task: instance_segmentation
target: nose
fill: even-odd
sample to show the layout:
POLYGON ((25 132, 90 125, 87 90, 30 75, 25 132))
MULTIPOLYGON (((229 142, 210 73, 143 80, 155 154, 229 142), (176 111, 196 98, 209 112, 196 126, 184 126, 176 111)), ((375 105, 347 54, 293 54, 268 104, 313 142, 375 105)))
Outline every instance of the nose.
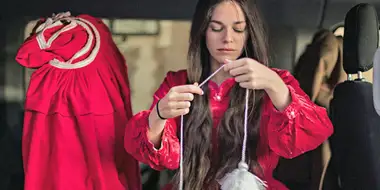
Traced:
POLYGON ((233 31, 231 29, 228 29, 224 30, 223 42, 225 43, 229 43, 233 42, 233 31))

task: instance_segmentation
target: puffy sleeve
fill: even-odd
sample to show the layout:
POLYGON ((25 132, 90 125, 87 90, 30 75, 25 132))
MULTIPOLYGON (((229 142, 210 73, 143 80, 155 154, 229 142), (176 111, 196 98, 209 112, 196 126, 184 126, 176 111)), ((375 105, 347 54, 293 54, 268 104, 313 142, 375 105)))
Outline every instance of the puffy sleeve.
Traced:
POLYGON ((152 109, 155 109, 155 106, 158 100, 164 97, 169 90, 174 86, 181 85, 186 83, 186 71, 179 71, 177 72, 169 72, 157 91, 155 92, 150 110, 141 111, 132 117, 129 121, 126 128, 125 135, 124 144, 126 151, 139 161, 150 166, 152 168, 158 170, 169 169, 173 170, 179 168, 179 140, 177 136, 177 128, 176 119, 167 119, 162 136, 161 146, 158 150, 154 146, 148 139, 147 134, 149 126, 149 115, 152 109))
POLYGON ((288 159, 296 157, 305 152, 315 149, 326 140, 333 132, 333 127, 325 108, 320 107, 313 103, 303 90, 299 86, 298 82, 289 72, 280 70, 275 70, 280 76, 288 87, 291 95, 291 103, 282 111, 278 111, 271 102, 268 96, 266 98, 263 114, 268 115, 267 136, 268 134, 269 147, 278 155, 288 159))

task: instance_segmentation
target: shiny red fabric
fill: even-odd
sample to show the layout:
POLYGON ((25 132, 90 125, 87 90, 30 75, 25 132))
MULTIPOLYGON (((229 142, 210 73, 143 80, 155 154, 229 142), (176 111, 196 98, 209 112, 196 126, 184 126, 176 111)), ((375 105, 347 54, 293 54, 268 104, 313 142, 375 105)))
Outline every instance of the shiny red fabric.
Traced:
MULTIPOLYGON (((75 18, 85 20, 89 22, 90 33, 80 25, 61 33, 48 47, 42 48, 37 38, 38 33, 31 36, 23 43, 17 54, 16 60, 24 67, 37 69, 32 74, 26 96, 22 148, 25 177, 25 190, 141 190, 140 172, 138 161, 124 151, 123 143, 125 126, 127 122, 132 116, 129 85, 125 60, 112 40, 110 32, 101 20, 87 15, 81 15, 75 18), (75 65, 82 61, 87 60, 96 49, 96 44, 99 43, 99 50, 91 63, 84 67, 67 69, 59 68, 51 64, 51 60, 67 61, 76 53, 85 47, 85 44, 90 41, 91 45, 89 51, 75 59, 71 64, 75 65), (89 40, 89 34, 93 35, 93 41, 89 40)), ((47 41, 66 25, 62 24, 50 28, 44 31, 43 36, 47 41)))
MULTIPOLYGON (((293 158, 301 154, 316 148, 332 134, 333 128, 325 109, 312 103, 308 97, 300 88, 298 83, 292 75, 286 71, 274 69, 288 86, 292 99, 290 105, 282 112, 278 111, 273 105, 268 96, 264 97, 264 103, 260 131, 260 139, 257 150, 258 161, 263 171, 262 179, 268 182, 268 190, 283 190, 287 189, 283 184, 273 178, 273 171, 276 167, 280 157, 289 158, 293 158)), ((154 146, 147 138, 148 122, 149 110, 137 114, 129 121, 126 132, 125 139, 125 147, 127 151, 140 161, 147 164, 156 170, 169 169, 173 170, 179 168, 179 141, 176 135, 177 133, 178 119, 168 119, 163 132, 161 149, 156 150, 154 146)), ((218 123, 228 106, 229 98, 228 93, 235 82, 233 78, 225 80, 219 87, 213 81, 209 82, 210 92, 210 106, 213 116, 214 124, 218 123)), ((158 100, 164 97, 171 87, 185 84, 187 76, 186 71, 181 71, 177 72, 169 72, 160 87, 156 92, 153 100, 152 109, 158 100)), ((213 125, 215 130, 217 125, 213 125)), ((169 189, 168 185, 165 189, 169 189)))

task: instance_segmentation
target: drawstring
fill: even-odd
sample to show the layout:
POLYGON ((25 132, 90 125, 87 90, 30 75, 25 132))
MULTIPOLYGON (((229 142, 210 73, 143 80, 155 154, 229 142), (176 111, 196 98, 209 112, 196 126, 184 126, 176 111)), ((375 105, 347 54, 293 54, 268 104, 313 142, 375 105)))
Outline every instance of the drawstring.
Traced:
MULTIPOLYGON (((244 131, 243 144, 242 149, 241 162, 245 162, 246 158, 245 151, 246 153, 247 133, 248 111, 249 93, 249 89, 246 89, 245 103, 244 122, 244 131)), ((180 176, 179 186, 179 190, 182 190, 183 188, 183 147, 184 149, 183 140, 183 127, 184 123, 183 115, 181 115, 180 128, 180 167, 179 165, 180 172, 179 176, 180 176)), ((225 64, 224 64, 214 72, 206 79, 198 86, 201 87, 207 82, 225 66, 225 64)))
POLYGON ((61 61, 57 59, 54 59, 49 62, 52 66, 62 69, 75 69, 84 67, 88 65, 93 62, 97 55, 99 51, 100 47, 100 36, 99 32, 95 26, 90 22, 82 18, 76 18, 71 16, 70 12, 63 12, 65 13, 53 14, 52 18, 47 18, 45 22, 38 27, 36 31, 37 33, 36 39, 41 50, 49 48, 52 44, 62 33, 67 32, 73 29, 79 25, 84 28, 88 36, 87 41, 83 48, 77 52, 67 61, 61 61), (62 25, 61 21, 69 21, 69 24, 63 27, 57 31, 46 41, 44 34, 45 31, 51 28, 62 25), (91 51, 88 57, 84 59, 73 64, 74 60, 84 55, 91 51), (95 44, 92 50, 91 49, 94 42, 95 44))
MULTIPOLYGON (((183 115, 181 115, 180 128, 180 164, 179 168, 180 172, 179 190, 182 190, 183 188, 183 146, 184 148, 183 143, 183 124, 184 120, 183 115)), ((225 66, 224 64, 219 68, 207 78, 198 86, 201 87, 207 82, 216 74, 225 66)))

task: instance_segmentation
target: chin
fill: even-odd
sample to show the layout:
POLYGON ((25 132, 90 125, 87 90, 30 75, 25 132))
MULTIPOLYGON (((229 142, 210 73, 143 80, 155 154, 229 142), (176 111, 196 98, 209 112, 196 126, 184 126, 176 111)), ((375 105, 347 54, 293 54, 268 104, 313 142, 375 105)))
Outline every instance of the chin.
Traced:
POLYGON ((221 54, 213 54, 216 56, 211 55, 216 62, 221 65, 224 64, 226 59, 230 60, 234 60, 238 59, 238 56, 230 54, 231 55, 221 54))
POLYGON ((218 56, 218 58, 217 56, 215 60, 220 64, 224 64, 224 63, 226 59, 231 60, 236 60, 229 56, 218 56))
POLYGON ((220 64, 224 64, 226 59, 233 61, 237 59, 238 58, 232 57, 222 57, 218 59, 217 59, 220 64))

